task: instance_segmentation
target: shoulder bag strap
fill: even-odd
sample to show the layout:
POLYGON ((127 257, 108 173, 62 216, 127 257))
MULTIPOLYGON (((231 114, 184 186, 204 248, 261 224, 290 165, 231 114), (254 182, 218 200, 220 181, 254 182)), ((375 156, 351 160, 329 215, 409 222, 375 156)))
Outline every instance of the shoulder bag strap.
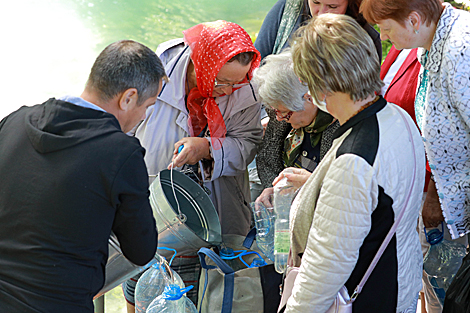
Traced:
POLYGON ((368 268, 364 276, 354 291, 353 295, 351 297, 350 303, 354 302, 361 291, 362 291, 363 287, 371 274, 388 245, 394 235, 401 220, 403 216, 408 203, 411 196, 415 180, 416 172, 416 156, 414 148, 414 143, 411 130, 409 125, 401 109, 397 109, 404 121, 408 131, 410 140, 412 144, 412 148, 414 164, 414 168, 410 191, 403 207, 400 213, 387 235, 375 256, 372 262, 368 268))
MULTIPOLYGON (((187 44, 185 47, 180 53, 177 57, 177 59, 170 71, 167 77, 170 78, 176 66, 185 52, 189 47, 187 44)), ((162 94, 167 84, 166 81, 163 86, 161 92, 160 90, 159 97, 162 94)))
POLYGON ((203 294, 201 298, 200 311, 201 313, 202 303, 206 291, 208 279, 208 269, 214 269, 219 268, 223 272, 224 278, 224 288, 222 304, 222 309, 221 313, 231 313, 232 309, 233 296, 234 290, 234 276, 235 274, 232 268, 225 263, 220 257, 220 256, 210 249, 202 247, 198 252, 199 260, 200 258, 201 267, 206 270, 205 273, 205 282, 204 287, 203 294), (217 266, 208 265, 205 258, 206 256, 214 262, 217 266))

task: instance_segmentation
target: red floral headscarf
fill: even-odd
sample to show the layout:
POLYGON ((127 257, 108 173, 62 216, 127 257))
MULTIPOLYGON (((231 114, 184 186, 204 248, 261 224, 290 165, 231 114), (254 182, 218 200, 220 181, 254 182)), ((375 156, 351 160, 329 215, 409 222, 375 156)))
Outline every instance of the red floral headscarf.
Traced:
MULTIPOLYGON (((226 133, 226 128, 223 117, 212 95, 214 87, 214 82, 217 75, 221 68, 233 57, 244 52, 254 52, 255 54, 247 77, 251 80, 254 69, 258 67, 261 59, 260 54, 254 46, 250 37, 242 27, 234 23, 219 20, 214 22, 204 23, 195 26, 187 30, 183 31, 185 41, 192 50, 191 58, 195 68, 197 83, 197 87, 193 88, 188 95, 187 104, 189 112, 189 117, 188 122, 191 136, 198 136, 203 129, 208 125, 212 141, 212 145, 214 149, 220 149, 224 137, 226 133)), ((248 82, 247 78, 243 82, 248 82)))

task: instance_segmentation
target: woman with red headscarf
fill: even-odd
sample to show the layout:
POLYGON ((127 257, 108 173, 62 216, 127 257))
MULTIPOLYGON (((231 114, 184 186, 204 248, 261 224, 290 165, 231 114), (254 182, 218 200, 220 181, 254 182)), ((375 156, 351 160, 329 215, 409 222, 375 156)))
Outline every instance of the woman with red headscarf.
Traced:
MULTIPOLYGON (((184 32, 184 39, 175 39, 161 44, 156 51, 164 65, 169 81, 164 84, 155 105, 147 110, 145 120, 137 129, 135 134, 140 140, 142 145, 146 150, 145 161, 150 175, 156 175, 173 161, 176 168, 187 164, 196 165, 204 184, 211 192, 210 196, 219 215, 223 234, 236 234, 245 236, 248 232, 251 224, 250 193, 248 177, 246 170, 248 164, 254 159, 257 145, 261 142, 262 130, 260 119, 261 106, 254 88, 250 83, 253 70, 259 66, 260 54, 255 48, 250 37, 243 28, 234 23, 223 21, 198 24, 184 32), (178 154, 179 146, 184 147, 178 154)), ((125 288, 126 300, 132 302, 125 288)))
POLYGON ((147 117, 141 126, 137 129, 136 134, 147 151, 145 158, 149 174, 155 174, 168 167, 173 158, 175 167, 200 163, 201 175, 206 187, 211 191, 211 198, 220 216, 223 233, 246 235, 249 230, 251 220, 249 184, 245 176, 246 167, 253 159, 256 152, 256 147, 261 140, 262 130, 259 116, 261 107, 250 81, 254 69, 259 65, 260 57, 249 36, 238 24, 223 21, 198 24, 184 32, 184 40, 172 40, 158 46, 157 53, 163 61, 169 80, 164 86, 154 107, 147 111, 147 117), (178 147, 185 146, 178 155, 178 147))
POLYGON ((250 37, 238 24, 223 21, 198 24, 184 32, 184 40, 173 40, 159 45, 157 52, 164 64, 169 80, 164 86, 155 105, 147 111, 147 116, 142 125, 136 130, 136 135, 147 150, 145 159, 150 176, 158 173, 169 166, 174 157, 174 167, 199 163, 200 174, 206 186, 211 192, 211 198, 219 214, 223 233, 246 235, 249 230, 251 219, 249 188, 249 183, 245 176, 246 168, 256 153, 256 147, 261 140, 262 132, 259 115, 260 105, 250 81, 254 69, 259 66, 260 60, 259 52, 255 49, 250 37), (184 147, 179 154, 177 149, 183 145, 184 147))

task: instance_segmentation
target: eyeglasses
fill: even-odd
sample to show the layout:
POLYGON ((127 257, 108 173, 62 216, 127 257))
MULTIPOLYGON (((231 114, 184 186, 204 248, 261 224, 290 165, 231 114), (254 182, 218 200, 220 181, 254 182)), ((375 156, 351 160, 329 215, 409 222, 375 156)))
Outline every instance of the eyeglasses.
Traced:
POLYGON ((276 114, 278 118, 282 120, 285 119, 286 121, 290 121, 289 120, 293 114, 295 112, 291 111, 290 111, 284 115, 282 115, 282 112, 276 109, 274 109, 275 114, 276 114))
POLYGON ((231 83, 219 84, 217 83, 217 79, 215 79, 214 82, 214 89, 219 88, 219 89, 222 88, 230 87, 233 88, 238 88, 249 85, 250 83, 249 79, 248 82, 244 83, 230 84, 231 83))

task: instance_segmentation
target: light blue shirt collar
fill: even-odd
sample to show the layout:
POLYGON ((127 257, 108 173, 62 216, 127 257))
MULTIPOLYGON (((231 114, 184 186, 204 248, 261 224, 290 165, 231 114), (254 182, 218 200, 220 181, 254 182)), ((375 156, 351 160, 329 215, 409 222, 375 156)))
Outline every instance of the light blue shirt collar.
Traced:
POLYGON ((76 105, 79 106, 96 110, 106 112, 105 110, 98 106, 79 97, 67 95, 66 96, 60 97, 59 100, 65 101, 76 105))

